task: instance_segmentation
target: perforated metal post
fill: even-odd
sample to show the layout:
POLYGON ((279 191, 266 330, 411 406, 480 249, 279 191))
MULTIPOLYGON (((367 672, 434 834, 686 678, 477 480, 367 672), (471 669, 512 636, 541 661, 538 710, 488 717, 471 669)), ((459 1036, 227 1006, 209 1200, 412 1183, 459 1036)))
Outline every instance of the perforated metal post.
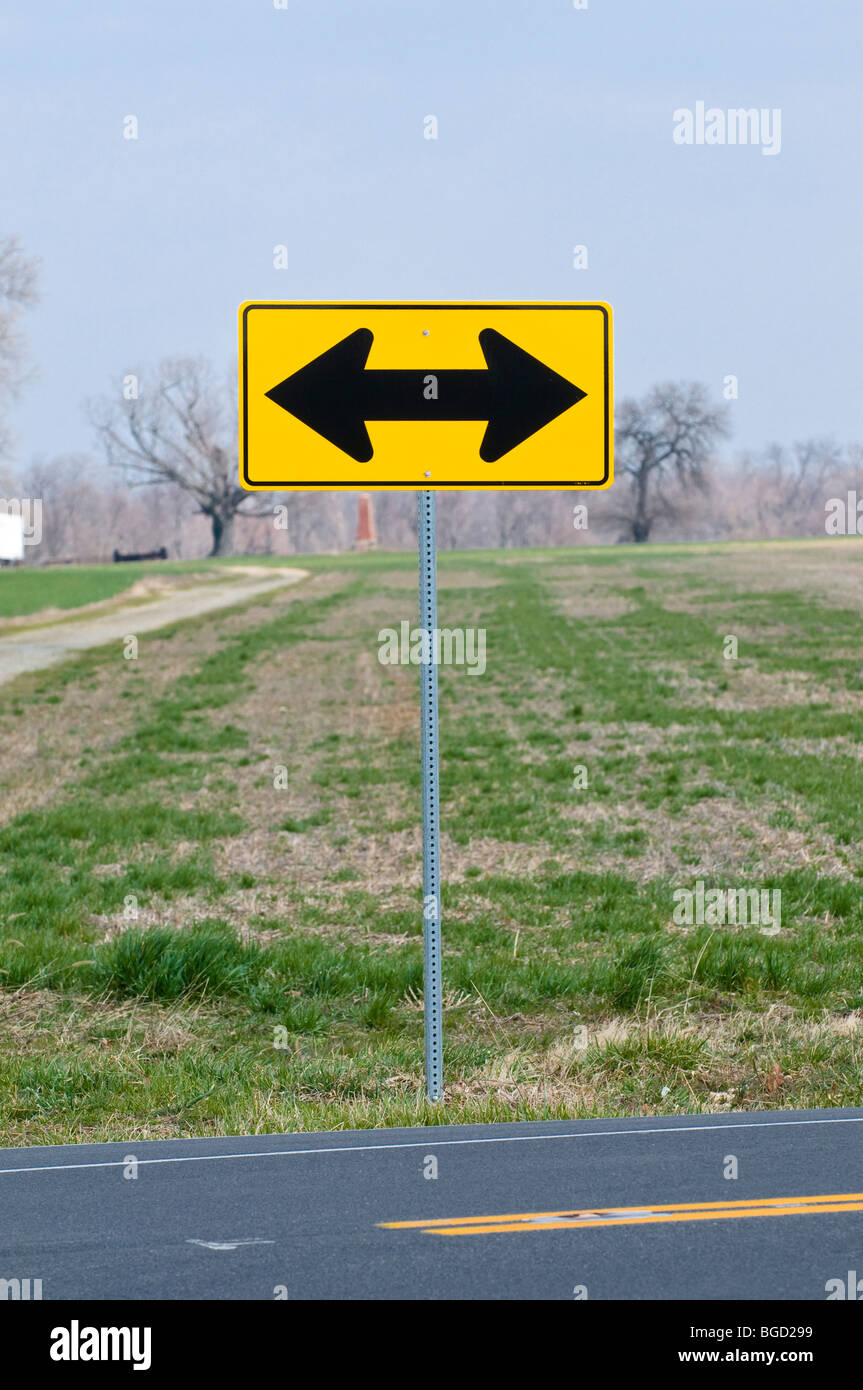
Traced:
POLYGON ((419 619, 423 645, 420 668, 421 704, 423 843, 424 1014, 425 1028, 425 1067, 428 1098, 434 1102, 443 1095, 441 942, 439 824, 438 712, 438 692, 435 635, 437 625, 435 493, 421 490, 418 494, 419 619))

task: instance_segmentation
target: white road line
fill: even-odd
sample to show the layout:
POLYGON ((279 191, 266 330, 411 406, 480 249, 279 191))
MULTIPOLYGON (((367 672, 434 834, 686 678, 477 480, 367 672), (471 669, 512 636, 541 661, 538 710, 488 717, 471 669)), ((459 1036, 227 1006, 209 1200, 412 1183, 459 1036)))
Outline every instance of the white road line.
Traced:
MULTIPOLYGON (((534 1142, 545 1140, 580 1140, 598 1137, 613 1137, 691 1133, 711 1133, 721 1130, 736 1130, 752 1128, 794 1127, 833 1124, 863 1123, 863 1116, 775 1121, 763 1121, 591 1131, 559 1134, 537 1134, 450 1139, 426 1138, 422 1140, 363 1145, 310 1147, 297 1149, 176 1156, 157 1158, 137 1158, 138 1165, 149 1165, 226 1160, 366 1152, 420 1148, 430 1149, 448 1146, 460 1146, 499 1143, 534 1142)), ((31 1165, 0 1169, 0 1175, 23 1173, 121 1167, 127 1165, 128 1157, 111 1161, 31 1165)), ((131 1142, 127 1147, 131 1149, 135 1146, 131 1142)))

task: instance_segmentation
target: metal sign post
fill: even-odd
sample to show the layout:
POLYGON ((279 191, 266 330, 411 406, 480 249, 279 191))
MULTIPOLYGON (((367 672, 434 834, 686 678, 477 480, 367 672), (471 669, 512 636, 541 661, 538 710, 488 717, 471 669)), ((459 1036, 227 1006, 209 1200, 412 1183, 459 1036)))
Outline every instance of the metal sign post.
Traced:
POLYGON ((437 627, 435 493, 431 490, 418 492, 419 619, 422 647, 420 667, 421 703, 423 850, 424 1015, 425 1035, 425 1068, 428 1099, 439 1101, 443 1093, 442 987, 441 968, 438 719, 438 690, 435 636, 437 627))
POLYGON ((435 490, 602 490, 613 484, 612 311, 604 302, 359 302, 246 301, 239 310, 239 481, 248 491, 418 491, 418 525, 422 767, 425 1073, 429 1100, 443 1098, 443 1071, 438 736, 435 490))

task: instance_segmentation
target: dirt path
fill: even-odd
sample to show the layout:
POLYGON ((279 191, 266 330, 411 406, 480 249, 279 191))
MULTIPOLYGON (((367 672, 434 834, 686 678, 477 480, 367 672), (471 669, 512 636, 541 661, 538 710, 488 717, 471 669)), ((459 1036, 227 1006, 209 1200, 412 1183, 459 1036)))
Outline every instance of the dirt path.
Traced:
POLYGON ((173 622, 191 618, 248 601, 306 577, 308 571, 290 568, 268 569, 248 566, 240 570, 241 578, 216 585, 211 583, 188 587, 155 601, 120 607, 108 614, 85 619, 76 616, 72 609, 65 620, 24 630, 0 638, 0 686, 22 674, 58 664, 74 653, 104 645, 110 641, 159 629, 173 622))

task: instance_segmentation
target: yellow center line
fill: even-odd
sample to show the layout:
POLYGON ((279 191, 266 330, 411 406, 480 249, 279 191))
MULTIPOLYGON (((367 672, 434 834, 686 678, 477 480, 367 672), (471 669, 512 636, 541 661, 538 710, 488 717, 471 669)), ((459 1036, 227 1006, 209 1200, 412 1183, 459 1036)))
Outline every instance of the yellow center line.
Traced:
POLYGON ((459 1235, 508 1233, 632 1224, 652 1224, 685 1221, 730 1219, 751 1217, 863 1211, 863 1193, 781 1197, 684 1204, 656 1204, 649 1206, 598 1208, 447 1218, 432 1218, 428 1220, 379 1223, 384 1229, 418 1229, 430 1234, 459 1235))

